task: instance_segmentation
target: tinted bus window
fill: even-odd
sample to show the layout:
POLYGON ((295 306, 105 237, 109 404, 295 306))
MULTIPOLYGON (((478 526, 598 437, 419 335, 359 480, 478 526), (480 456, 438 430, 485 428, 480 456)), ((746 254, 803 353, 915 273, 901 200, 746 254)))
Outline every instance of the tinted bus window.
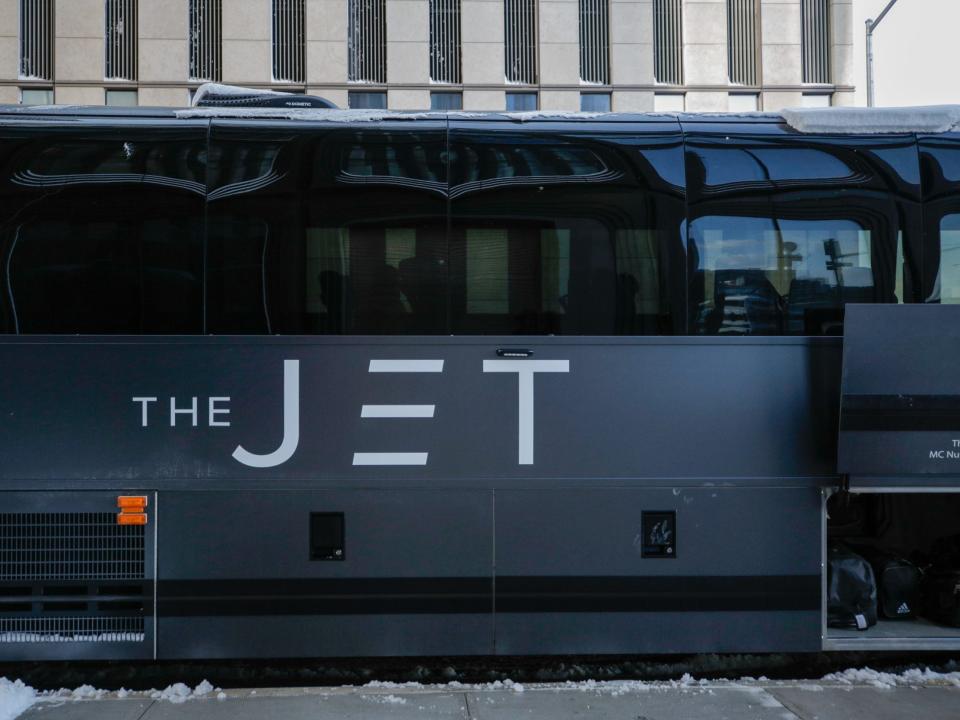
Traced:
POLYGON ((893 297, 879 298, 873 263, 873 246, 870 232, 851 220, 795 220, 772 217, 709 216, 695 220, 691 227, 691 256, 696 259, 696 272, 702 282, 703 294, 692 321, 694 333, 725 334, 836 334, 842 329, 839 307, 848 302, 891 302, 893 297))
POLYGON ((939 235, 940 239, 939 248, 939 272, 937 280, 936 295, 941 303, 956 304, 960 303, 960 214, 950 214, 941 218, 939 235))
POLYGON ((949 133, 920 138, 924 208, 925 237, 923 274, 924 278, 923 298, 925 302, 960 303, 960 134, 949 133))
POLYGON ((564 133, 548 125, 517 130, 487 123, 464 123, 451 132, 451 248, 450 255, 452 332, 468 334, 667 334, 680 331, 683 313, 672 293, 681 284, 673 274, 681 268, 681 231, 684 220, 682 155, 676 127, 657 125, 564 133))
POLYGON ((217 333, 389 334, 393 333, 447 333, 446 288, 447 277, 445 133, 441 124, 398 123, 394 126, 372 126, 359 129, 338 126, 296 132, 225 125, 213 134, 215 189, 211 192, 209 255, 208 329, 217 333))
POLYGON ((205 134, 200 127, 181 126, 175 129, 161 127, 57 128, 4 130, 0 135, 0 245, 3 261, 2 328, 9 333, 202 333, 202 224, 205 187, 205 134))
POLYGON ((919 182, 915 145, 908 139, 876 140, 873 145, 851 138, 834 141, 779 134, 775 127, 753 137, 694 135, 688 139, 687 167, 691 209, 688 250, 690 331, 696 334, 826 335, 842 333, 843 307, 848 303, 901 302, 916 298, 920 237, 919 182))

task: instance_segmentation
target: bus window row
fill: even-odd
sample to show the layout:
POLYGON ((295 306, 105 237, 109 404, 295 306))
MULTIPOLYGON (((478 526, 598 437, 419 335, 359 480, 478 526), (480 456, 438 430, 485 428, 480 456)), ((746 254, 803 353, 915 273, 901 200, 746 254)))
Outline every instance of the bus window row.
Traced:
POLYGON ((212 133, 193 127, 43 132, 3 129, 0 135, 0 331, 8 333, 219 334, 831 335, 841 333, 845 303, 960 302, 960 137, 827 139, 798 136, 771 124, 741 136, 708 128, 682 136, 666 122, 609 127, 564 125, 562 133, 538 124, 504 130, 491 121, 448 130, 441 124, 325 128, 293 133, 284 125, 263 129, 235 122, 212 133))

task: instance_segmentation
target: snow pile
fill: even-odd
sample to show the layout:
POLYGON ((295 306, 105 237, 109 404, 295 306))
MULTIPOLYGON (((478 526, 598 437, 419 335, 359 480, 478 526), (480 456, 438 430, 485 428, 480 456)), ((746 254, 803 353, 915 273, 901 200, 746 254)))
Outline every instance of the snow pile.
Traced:
POLYGON ((149 693, 149 697, 156 700, 167 701, 175 704, 179 704, 191 699, 195 699, 204 697, 214 692, 218 693, 216 698, 221 699, 222 691, 204 679, 202 682, 192 689, 187 685, 183 683, 176 683, 167 687, 163 691, 154 690, 149 693))
POLYGON ((211 107, 207 108, 194 108, 175 111, 176 116, 181 119, 204 118, 250 118, 342 123, 347 122, 375 122, 391 120, 444 119, 448 114, 441 112, 404 112, 384 110, 303 108, 223 107, 211 107))
POLYGON ((865 108, 843 107, 817 108, 790 108, 782 110, 782 115, 789 126, 800 132, 815 134, 874 134, 911 132, 926 133, 943 133, 960 127, 960 105, 942 105, 908 108, 865 108))
MULTIPOLYGON (((544 120, 570 120, 599 118, 612 113, 569 111, 484 112, 458 111, 402 111, 378 109, 287 108, 242 107, 195 107, 176 111, 176 116, 181 119, 214 118, 276 119, 283 120, 343 123, 348 122, 367 122, 423 120, 490 119, 504 118, 523 123, 544 120)), ((659 113, 653 119, 676 119, 675 115, 659 113)))
POLYGON ((364 695, 363 698, 377 703, 396 705, 403 705, 407 703, 406 699, 400 696, 389 694, 387 695, 364 695))
POLYGON ((26 685, 20 680, 11 681, 4 677, 0 677, 0 720, 13 720, 26 710, 37 701, 37 693, 33 688, 26 685))
POLYGON ((280 95, 287 96, 291 95, 291 93, 280 92, 272 90, 248 88, 214 83, 205 83, 198 88, 194 95, 193 104, 195 105, 201 101, 208 95, 213 95, 223 97, 229 97, 242 98, 267 95, 272 96, 276 96, 280 95))
POLYGON ((96 688, 90 685, 86 684, 78 687, 71 691, 63 689, 57 692, 57 697, 67 697, 73 700, 94 700, 101 699, 104 695, 108 694, 108 691, 96 688))
POLYGON ((823 677, 823 681, 834 682, 846 685, 867 685, 880 688, 894 688, 900 686, 945 685, 960 687, 960 672, 950 672, 944 673, 932 671, 928 668, 918 669, 908 669, 899 674, 879 671, 865 667, 861 669, 850 669, 837 673, 832 673, 823 677))

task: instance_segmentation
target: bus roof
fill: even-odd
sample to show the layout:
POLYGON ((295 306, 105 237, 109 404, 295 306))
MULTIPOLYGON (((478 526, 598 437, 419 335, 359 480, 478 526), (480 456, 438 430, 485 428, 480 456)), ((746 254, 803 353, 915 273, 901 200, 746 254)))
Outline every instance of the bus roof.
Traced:
POLYGON ((357 123, 364 122, 432 120, 485 121, 518 123, 533 122, 584 122, 599 123, 678 122, 684 124, 785 124, 797 132, 806 134, 859 135, 902 133, 939 133, 960 130, 960 105, 950 105, 906 108, 790 108, 778 113, 606 113, 547 111, 519 112, 419 111, 265 108, 192 108, 118 107, 64 105, 42 106, 0 105, 0 118, 8 121, 14 117, 28 119, 80 118, 101 119, 239 119, 250 120, 357 123))

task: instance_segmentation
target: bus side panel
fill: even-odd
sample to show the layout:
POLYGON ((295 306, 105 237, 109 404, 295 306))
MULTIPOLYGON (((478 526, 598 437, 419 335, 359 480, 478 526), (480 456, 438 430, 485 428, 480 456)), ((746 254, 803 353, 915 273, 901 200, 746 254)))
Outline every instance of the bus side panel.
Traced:
POLYGON ((87 660, 149 659, 154 657, 155 633, 154 610, 155 496, 153 490, 20 492, 0 492, 0 662, 32 660, 87 660), (118 508, 121 494, 138 504, 121 513, 118 508))
POLYGON ((820 539, 820 491, 815 488, 664 487, 644 489, 499 490, 496 497, 496 641, 498 654, 818 651, 821 639, 820 539), (672 546, 651 547, 649 535, 664 518, 675 514, 675 527, 664 526, 672 546), (664 557, 643 557, 661 552, 664 557))
POLYGON ((492 586, 492 495, 489 491, 384 489, 303 491, 281 490, 163 492, 160 497, 158 611, 158 658, 181 658, 489 654, 493 651, 492 586))

